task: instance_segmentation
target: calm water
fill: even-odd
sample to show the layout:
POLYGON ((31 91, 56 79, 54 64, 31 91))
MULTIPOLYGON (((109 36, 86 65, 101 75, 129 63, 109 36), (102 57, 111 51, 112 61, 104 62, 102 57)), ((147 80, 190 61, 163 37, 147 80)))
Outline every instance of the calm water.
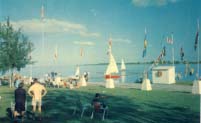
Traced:
MULTIPOLYGON (((42 77, 47 73, 54 71, 58 72, 63 77, 67 77, 73 75, 74 75, 76 67, 77 66, 48 66, 34 67, 33 65, 32 70, 32 76, 35 77, 42 77)), ((104 72, 106 71, 107 65, 82 65, 84 66, 80 66, 80 71, 82 75, 85 71, 89 72, 89 81, 92 82, 104 82, 104 72)), ((117 81, 122 82, 135 82, 137 78, 141 77, 144 70, 144 68, 148 68, 150 65, 149 65, 130 64, 126 65, 127 70, 126 71, 126 76, 124 76, 120 79, 117 81)), ((176 73, 182 73, 182 78, 178 81, 193 81, 195 78, 195 74, 197 71, 197 66, 196 64, 192 64, 189 66, 195 70, 195 71, 193 75, 191 76, 188 74, 189 75, 185 76, 185 65, 183 64, 177 64, 176 67, 176 73)), ((32 67, 27 67, 23 69, 22 69, 20 73, 21 74, 25 76, 30 76, 30 69, 32 67)), ((149 73, 149 79, 152 80, 151 71, 149 73)), ((117 66, 120 68, 120 65, 117 66)), ((200 72, 201 74, 201 69, 200 72)))

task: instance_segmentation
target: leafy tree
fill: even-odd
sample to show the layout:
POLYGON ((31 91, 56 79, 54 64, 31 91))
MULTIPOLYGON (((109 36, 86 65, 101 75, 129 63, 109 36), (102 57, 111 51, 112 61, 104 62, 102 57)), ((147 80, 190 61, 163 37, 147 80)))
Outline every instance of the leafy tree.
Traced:
POLYGON ((25 67, 27 64, 31 64, 33 63, 31 60, 30 54, 33 50, 33 43, 29 41, 28 37, 24 35, 21 31, 21 29, 15 30, 10 23, 9 18, 7 19, 7 23, 5 24, 0 23, 0 72, 4 74, 4 73, 9 71, 11 72, 10 83, 10 87, 12 87, 13 83, 13 71, 15 70, 20 71, 20 69, 25 67))

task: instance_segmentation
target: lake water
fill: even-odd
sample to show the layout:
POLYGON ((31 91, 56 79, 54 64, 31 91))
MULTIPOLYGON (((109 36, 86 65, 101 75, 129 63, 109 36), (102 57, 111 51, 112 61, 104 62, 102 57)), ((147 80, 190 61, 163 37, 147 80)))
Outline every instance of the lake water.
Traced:
MULTIPOLYGON (((74 75, 76 67, 77 66, 37 66, 33 66, 32 69, 32 76, 35 77, 39 78, 44 76, 47 73, 49 73, 53 71, 57 72, 63 77, 67 77, 73 75, 74 75)), ((105 81, 104 76, 105 70, 106 72, 107 65, 81 65, 80 67, 80 71, 82 75, 85 71, 89 72, 89 81, 92 82, 103 82, 105 81)), ((126 64, 126 75, 122 77, 117 81, 122 82, 134 82, 138 79, 137 78, 141 77, 143 72, 145 68, 149 68, 150 65, 148 64, 126 64)), ((189 66, 195 70, 194 74, 190 76, 188 73, 186 77, 185 74, 185 64, 176 64, 176 73, 182 73, 182 78, 178 81, 193 81, 195 78, 195 74, 197 71, 197 66, 196 64, 192 64, 189 66)), ((30 76, 31 71, 30 66, 27 67, 21 70, 20 74, 24 75, 25 76, 30 76)), ((152 80, 152 77, 151 72, 150 70, 148 75, 150 80, 152 80)), ((117 66, 120 68, 120 65, 117 66)), ((200 72, 201 74, 201 69, 200 72)))

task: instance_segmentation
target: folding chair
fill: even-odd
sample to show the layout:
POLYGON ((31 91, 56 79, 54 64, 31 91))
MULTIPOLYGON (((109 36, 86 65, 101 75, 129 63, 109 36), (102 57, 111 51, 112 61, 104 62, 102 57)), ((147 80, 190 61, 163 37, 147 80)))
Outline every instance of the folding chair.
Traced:
POLYGON ((81 111, 81 116, 80 117, 82 118, 86 110, 91 108, 91 104, 88 103, 84 104, 81 103, 80 99, 79 99, 77 100, 76 101, 76 106, 74 108, 73 115, 77 114, 76 113, 76 111, 81 111))
POLYGON ((105 115, 108 111, 108 106, 104 106, 102 105, 98 102, 97 102, 93 104, 93 110, 91 115, 91 119, 93 119, 95 113, 102 113, 102 119, 104 122, 105 118, 105 115))

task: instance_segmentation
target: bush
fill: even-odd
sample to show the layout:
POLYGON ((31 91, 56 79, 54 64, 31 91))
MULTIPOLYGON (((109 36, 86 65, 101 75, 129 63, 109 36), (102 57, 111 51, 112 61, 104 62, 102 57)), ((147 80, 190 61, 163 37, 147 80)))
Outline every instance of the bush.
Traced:
POLYGON ((2 87, 3 86, 9 85, 9 81, 7 80, 1 80, 2 87))

